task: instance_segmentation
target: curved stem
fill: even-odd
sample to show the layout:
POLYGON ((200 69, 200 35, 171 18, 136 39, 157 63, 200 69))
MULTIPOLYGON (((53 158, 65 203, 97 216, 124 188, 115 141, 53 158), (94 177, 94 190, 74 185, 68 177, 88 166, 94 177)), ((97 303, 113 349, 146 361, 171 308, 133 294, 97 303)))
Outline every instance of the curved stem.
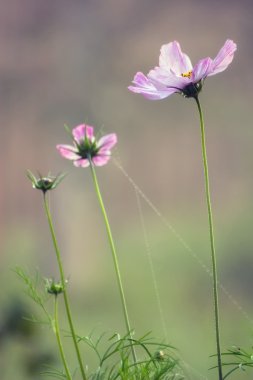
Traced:
POLYGON ((66 377, 68 380, 72 380, 72 377, 69 370, 66 360, 62 344, 60 334, 59 322, 58 315, 58 299, 56 294, 55 298, 54 317, 54 330, 56 337, 60 353, 63 364, 65 369, 66 377))
POLYGON ((202 154, 204 170, 206 199, 208 214, 211 251, 212 268, 213 286, 214 308, 215 324, 216 338, 217 352, 218 368, 219 380, 223 380, 222 371, 221 351, 220 346, 219 316, 218 297, 217 275, 216 260, 215 248, 214 241, 214 234, 212 213, 210 192, 209 183, 208 165, 207 158, 205 136, 205 130, 204 123, 203 114, 200 103, 198 97, 195 98, 197 104, 200 120, 201 136, 202 154))
MULTIPOLYGON (((109 222, 103 201, 98 183, 96 174, 95 169, 91 160, 90 161, 90 166, 93 180, 98 200, 103 216, 105 224, 109 242, 112 254, 114 266, 116 274, 120 295, 123 311, 127 332, 132 339, 132 334, 129 319, 126 302, 122 283, 118 260, 114 243, 109 222)), ((134 362, 136 363, 137 359, 135 351, 133 346, 131 343, 131 349, 134 362)))
POLYGON ((44 195, 44 204, 45 210, 47 217, 49 226, 54 247, 57 259, 60 275, 62 284, 64 288, 63 294, 65 307, 67 315, 69 325, 77 357, 82 377, 83 380, 87 380, 84 369, 79 348, 78 345, 75 332, 74 327, 72 320, 71 312, 67 293, 65 285, 66 285, 66 282, 62 263, 61 258, 60 252, 55 234, 47 198, 45 193, 44 195))

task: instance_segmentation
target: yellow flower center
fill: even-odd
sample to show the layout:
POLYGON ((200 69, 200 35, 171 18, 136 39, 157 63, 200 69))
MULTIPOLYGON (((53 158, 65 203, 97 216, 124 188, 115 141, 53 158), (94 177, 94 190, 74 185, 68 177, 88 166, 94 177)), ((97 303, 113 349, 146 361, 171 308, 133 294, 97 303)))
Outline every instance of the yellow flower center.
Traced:
POLYGON ((183 73, 180 75, 183 77, 188 77, 190 79, 192 75, 192 71, 187 71, 189 72, 183 73))

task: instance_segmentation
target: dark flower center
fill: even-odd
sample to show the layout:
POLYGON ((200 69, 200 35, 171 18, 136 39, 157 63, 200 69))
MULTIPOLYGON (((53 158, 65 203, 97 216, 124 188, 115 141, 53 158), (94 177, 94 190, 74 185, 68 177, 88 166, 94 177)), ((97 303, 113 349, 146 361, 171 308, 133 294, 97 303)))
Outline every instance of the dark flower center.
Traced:
POLYGON ((187 98, 194 97, 192 98, 196 98, 199 92, 201 91, 203 83, 204 82, 200 81, 196 83, 191 83, 185 87, 182 91, 183 96, 187 98))
POLYGON ((78 151, 78 153, 82 159, 86 159, 91 158, 97 155, 99 149, 97 146, 96 141, 93 141, 95 142, 90 141, 86 136, 85 139, 78 143, 77 141, 76 143, 78 151))

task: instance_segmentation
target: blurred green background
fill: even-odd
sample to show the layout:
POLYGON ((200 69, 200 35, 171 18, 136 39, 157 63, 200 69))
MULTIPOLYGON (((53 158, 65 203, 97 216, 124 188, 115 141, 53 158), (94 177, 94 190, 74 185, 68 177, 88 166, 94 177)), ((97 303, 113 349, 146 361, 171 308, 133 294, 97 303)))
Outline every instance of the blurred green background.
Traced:
MULTIPOLYGON (((55 258, 42 206, 41 194, 33 190, 24 172, 27 168, 44 174, 68 171, 68 176, 51 196, 51 206, 67 274, 79 335, 86 335, 93 329, 99 333, 104 331, 124 333, 121 308, 108 244, 92 184, 89 170, 78 170, 60 157, 55 148, 56 144, 69 142, 63 126, 67 123, 71 128, 84 121, 106 132, 116 132, 119 140, 114 156, 163 216, 158 216, 143 198, 137 198, 135 188, 113 162, 97 171, 118 251, 131 321, 138 337, 148 331, 162 340, 164 331, 155 296, 148 256, 151 255, 160 295, 168 342, 177 347, 184 360, 198 372, 191 372, 191 379, 216 379, 216 372, 207 370, 215 362, 208 357, 215 352, 211 280, 200 262, 210 267, 209 240, 201 156, 198 114, 194 102, 177 95, 159 102, 152 102, 129 92, 127 88, 137 70, 146 72, 157 64, 161 45, 177 39, 194 64, 198 59, 208 56, 214 57, 228 37, 239 45, 234 60, 227 71, 206 81, 200 97, 205 114, 211 188, 215 226, 219 279, 238 304, 220 292, 222 350, 234 344, 251 349, 253 313, 252 297, 253 277, 252 191, 253 141, 252 119, 253 59, 253 5, 251 1, 107 0, 53 0, 13 0, 0 4, 0 80, 1 158, 0 219, 1 227, 0 326, 3 332, 13 316, 39 312, 23 293, 24 288, 11 269, 19 265, 33 273, 38 269, 46 277, 58 276, 55 258), (169 222, 176 234, 168 226, 169 222)), ((38 379, 30 367, 40 360, 56 364, 58 355, 53 334, 44 326, 35 326, 33 331, 19 334, 11 323, 8 333, 0 339, 0 358, 1 380, 38 379)), ((233 379, 252 379, 252 372, 234 374, 233 379)))

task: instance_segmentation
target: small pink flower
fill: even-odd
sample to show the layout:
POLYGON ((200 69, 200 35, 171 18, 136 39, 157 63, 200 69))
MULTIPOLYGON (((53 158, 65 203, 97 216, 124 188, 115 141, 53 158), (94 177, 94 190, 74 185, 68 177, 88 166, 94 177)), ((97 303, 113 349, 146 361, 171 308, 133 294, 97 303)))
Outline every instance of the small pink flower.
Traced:
POLYGON ((77 167, 88 167, 91 162, 96 166, 102 166, 106 164, 109 160, 111 155, 111 149, 117 142, 117 138, 116 134, 109 134, 104 136, 97 141, 94 135, 93 127, 88 125, 83 124, 76 127, 72 130, 73 140, 73 146, 69 145, 57 145, 57 149, 64 158, 74 161, 74 165, 77 167))
POLYGON ((184 53, 181 50, 180 44, 176 41, 170 43, 162 46, 159 61, 159 66, 150 71, 146 77, 142 72, 138 72, 135 76, 133 82, 134 86, 128 87, 130 91, 141 94, 148 99, 153 100, 163 99, 175 93, 180 93, 186 97, 196 97, 200 91, 204 81, 207 76, 212 76, 225 70, 233 60, 234 54, 237 48, 236 44, 231 40, 227 40, 224 45, 220 50, 214 60, 208 57, 200 60, 193 68, 190 58, 184 53))

